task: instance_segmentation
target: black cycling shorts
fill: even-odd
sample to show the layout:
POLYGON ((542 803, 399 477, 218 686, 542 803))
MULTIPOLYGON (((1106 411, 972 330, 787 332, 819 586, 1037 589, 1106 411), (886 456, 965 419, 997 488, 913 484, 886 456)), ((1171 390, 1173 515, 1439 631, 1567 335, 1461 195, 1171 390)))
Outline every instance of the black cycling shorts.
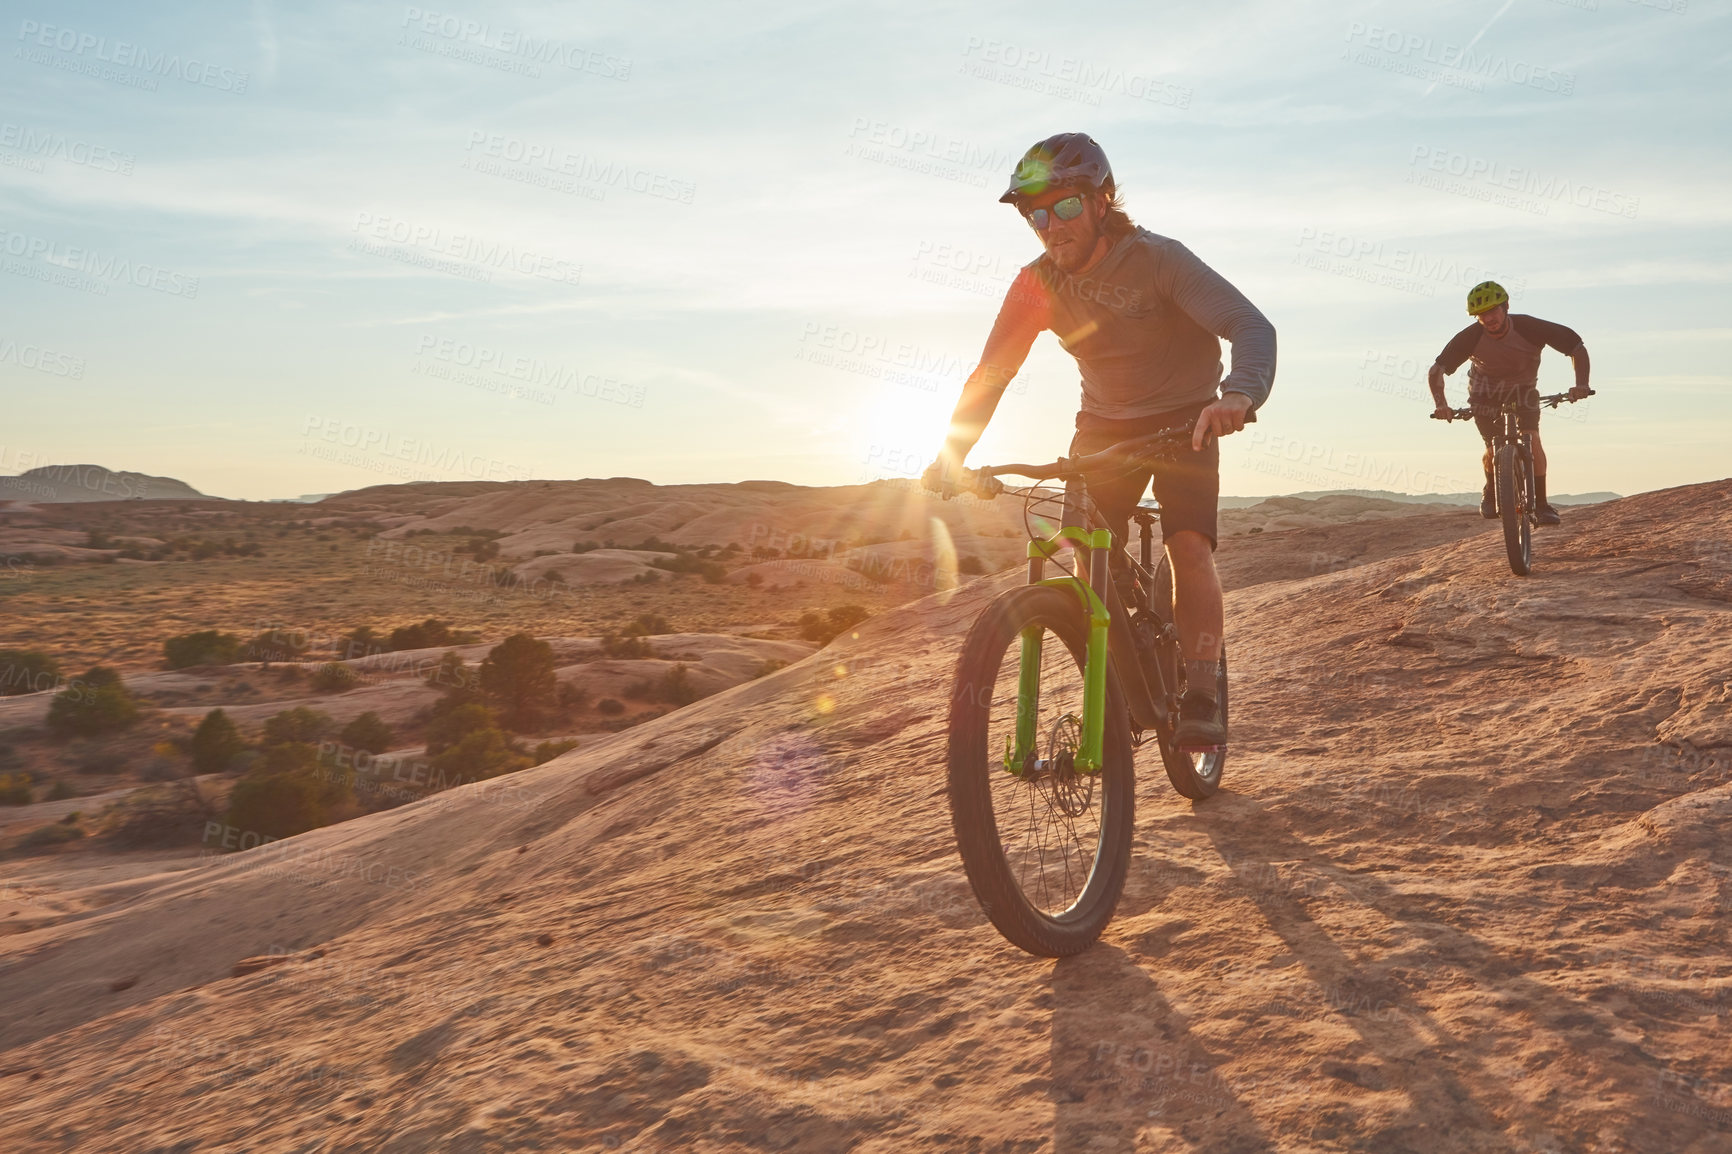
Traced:
MULTIPOLYGON (((1213 438, 1202 451, 1182 450, 1175 461, 1155 463, 1152 468, 1085 477, 1089 492, 1119 543, 1129 543, 1129 519, 1151 483, 1159 505, 1163 539, 1183 530, 1195 530, 1207 538, 1213 550, 1217 543, 1217 506, 1219 490, 1219 441, 1213 438)), ((1076 419, 1077 431, 1068 452, 1072 457, 1098 452, 1120 442, 1175 426, 1188 426, 1212 400, 1148 417, 1116 420, 1079 412, 1076 419)))
POLYGON ((1475 423, 1484 440, 1489 444, 1501 427, 1502 417, 1500 410, 1502 404, 1512 396, 1519 396, 1518 425, 1521 430, 1531 433, 1537 431, 1540 419, 1539 393, 1536 386, 1528 386, 1512 392, 1491 393, 1475 395, 1470 392, 1469 405, 1473 408, 1475 423))

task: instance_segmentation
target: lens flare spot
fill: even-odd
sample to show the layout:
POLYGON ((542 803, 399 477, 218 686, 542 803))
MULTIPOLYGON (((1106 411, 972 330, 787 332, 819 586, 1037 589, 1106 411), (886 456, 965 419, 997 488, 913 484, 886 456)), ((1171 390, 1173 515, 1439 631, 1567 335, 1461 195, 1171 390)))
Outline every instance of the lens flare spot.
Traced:
POLYGON ((937 517, 932 517, 929 522, 931 535, 934 566, 934 588, 948 599, 948 595, 953 594, 959 583, 958 578, 957 554, 953 539, 945 522, 937 517))
POLYGON ((827 694, 819 694, 815 702, 815 709, 820 714, 828 714, 834 711, 836 706, 836 702, 834 698, 827 694))

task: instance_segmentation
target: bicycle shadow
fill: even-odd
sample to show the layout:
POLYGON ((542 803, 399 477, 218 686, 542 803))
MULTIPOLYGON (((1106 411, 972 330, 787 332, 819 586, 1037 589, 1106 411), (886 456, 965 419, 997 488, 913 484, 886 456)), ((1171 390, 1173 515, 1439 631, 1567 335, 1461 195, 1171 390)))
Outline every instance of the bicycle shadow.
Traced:
MULTIPOLYGON (((1399 893, 1377 877, 1338 869, 1259 802, 1241 796, 1232 807, 1199 809, 1203 829, 1267 924, 1302 966, 1319 996, 1312 1008, 1355 1031, 1361 1045, 1319 1064, 1314 1076, 1373 1090, 1400 1087, 1408 1107, 1379 1124, 1376 1134, 1355 1136, 1378 1149, 1427 1149, 1439 1133, 1476 1134, 1493 1148, 1529 1148, 1515 1130, 1546 1131, 1562 1120, 1556 1105, 1547 1105, 1544 1086, 1529 1096, 1517 1076, 1491 1069, 1486 1059, 1541 1030, 1555 1034, 1561 1052, 1591 1048, 1649 1073, 1659 1085, 1664 1063, 1614 1032, 1592 1004, 1523 974, 1524 964, 1475 935, 1451 925, 1423 899, 1399 893), (1320 867, 1330 884, 1399 927, 1412 927, 1410 948, 1386 951, 1382 961, 1358 964, 1311 915, 1304 899, 1318 900, 1321 885, 1295 884, 1283 868, 1297 862, 1320 867), (1421 949, 1427 978, 1470 983, 1497 1001, 1507 1029, 1457 1036, 1403 987, 1399 970, 1411 970, 1421 949)), ((1683 1149, 1702 1131, 1649 1101, 1644 1130, 1657 1149, 1683 1149)))
POLYGON ((1059 1154, 1139 1149, 1138 1138, 1153 1129, 1166 1144, 1178 1138, 1198 1150, 1244 1154, 1278 1149, 1229 1080, 1216 1072, 1229 1055, 1216 1053, 1190 1031, 1188 1018, 1162 996, 1154 979, 1121 948, 1102 942, 1080 955, 1059 961, 1051 974, 1054 1002, 1049 1057, 1055 1106, 1053 1151, 1059 1154))

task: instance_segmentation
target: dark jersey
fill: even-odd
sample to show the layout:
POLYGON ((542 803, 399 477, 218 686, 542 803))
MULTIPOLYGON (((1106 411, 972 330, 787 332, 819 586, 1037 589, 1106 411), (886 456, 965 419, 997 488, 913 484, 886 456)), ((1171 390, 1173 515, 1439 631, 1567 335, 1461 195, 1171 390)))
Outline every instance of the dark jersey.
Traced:
POLYGON ((1492 337, 1477 320, 1451 339, 1436 360, 1445 374, 1451 374, 1470 358, 1473 362, 1469 372, 1470 398, 1475 399, 1509 394, 1535 385, 1543 349, 1547 346, 1567 355, 1574 355, 1584 344, 1580 336, 1570 328, 1527 315, 1510 314, 1508 327, 1502 337, 1492 337))

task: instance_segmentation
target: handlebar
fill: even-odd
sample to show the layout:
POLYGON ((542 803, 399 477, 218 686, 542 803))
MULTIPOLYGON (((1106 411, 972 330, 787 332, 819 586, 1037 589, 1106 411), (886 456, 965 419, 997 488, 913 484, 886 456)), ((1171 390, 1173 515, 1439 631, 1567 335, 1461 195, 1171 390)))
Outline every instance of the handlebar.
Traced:
POLYGON ((1073 476, 1112 470, 1129 470, 1151 459, 1169 459, 1192 441, 1192 426, 1174 426, 1118 443, 1096 453, 1072 458, 1061 458, 1046 464, 1015 463, 962 470, 959 479, 952 484, 942 485, 938 491, 945 500, 966 491, 982 499, 993 499, 1007 488, 999 478, 1003 475, 1016 475, 1035 480, 1067 479, 1073 476))
MULTIPOLYGON (((1563 403, 1574 403, 1589 396, 1596 395, 1596 390, 1589 389, 1579 396, 1567 392, 1538 397, 1535 405, 1554 408, 1563 403)), ((1447 417, 1434 412, 1429 417, 1449 421, 1471 419, 1476 413, 1475 407, 1450 409, 1447 417)), ((1494 413, 1518 403, 1513 401, 1507 401, 1496 405, 1481 405, 1480 410, 1494 413)))

